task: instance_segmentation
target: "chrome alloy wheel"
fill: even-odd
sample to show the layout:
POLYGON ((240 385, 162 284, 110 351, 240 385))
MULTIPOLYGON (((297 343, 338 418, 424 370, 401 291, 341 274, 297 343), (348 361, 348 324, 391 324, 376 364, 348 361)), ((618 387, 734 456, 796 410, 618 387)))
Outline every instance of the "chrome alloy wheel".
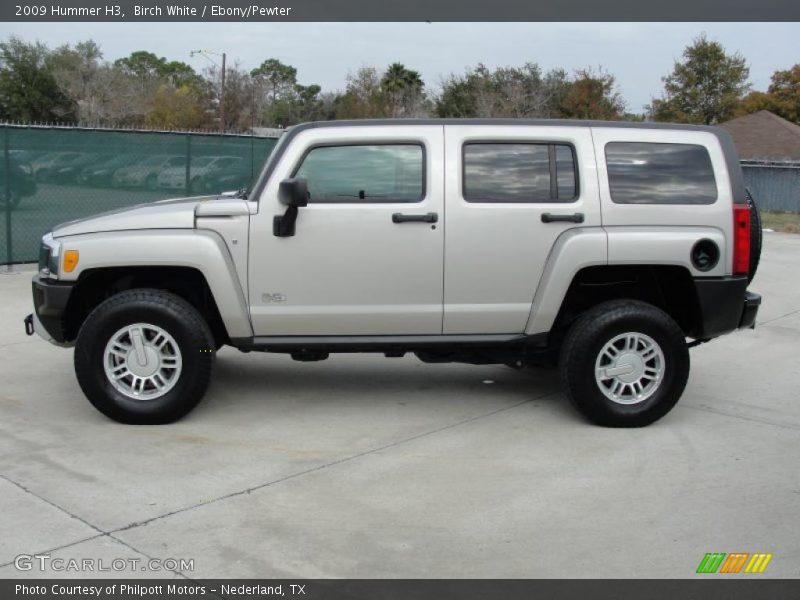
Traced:
POLYGON ((136 323, 122 328, 113 335, 105 348, 103 360, 106 377, 115 389, 124 395, 135 400, 152 400, 163 396, 175 386, 181 373, 182 363, 180 350, 174 338, 162 328, 152 324, 136 323))
POLYGON ((661 348, 653 338, 641 333, 631 332, 618 335, 606 343, 598 355, 595 365, 595 376, 598 387, 605 396, 614 402, 625 405, 632 405, 645 401, 655 393, 663 380, 665 367, 665 359, 661 348))

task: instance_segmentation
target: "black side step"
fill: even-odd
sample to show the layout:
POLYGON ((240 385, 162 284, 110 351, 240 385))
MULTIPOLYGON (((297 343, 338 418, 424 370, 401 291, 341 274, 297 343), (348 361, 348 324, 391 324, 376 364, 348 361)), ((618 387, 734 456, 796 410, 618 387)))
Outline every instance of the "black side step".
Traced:
POLYGON ((250 338, 231 338, 231 345, 246 351, 288 352, 311 349, 324 352, 410 352, 426 350, 468 349, 475 348, 542 347, 546 345, 546 334, 539 334, 530 336, 522 334, 482 334, 478 335, 462 334, 437 334, 432 335, 388 335, 366 336, 257 336, 250 338))

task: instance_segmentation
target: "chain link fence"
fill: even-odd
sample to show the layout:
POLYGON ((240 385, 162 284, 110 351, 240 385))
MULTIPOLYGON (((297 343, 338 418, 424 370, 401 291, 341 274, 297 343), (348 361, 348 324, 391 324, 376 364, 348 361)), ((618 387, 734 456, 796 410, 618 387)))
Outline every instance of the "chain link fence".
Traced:
POLYGON ((766 211, 800 213, 800 162, 756 161, 742 161, 742 165, 745 182, 752 193, 756 202, 761 209, 766 211))
POLYGON ((0 124, 0 199, 0 264, 36 262, 40 237, 55 224, 110 210, 172 197, 212 194, 246 187, 259 173, 278 138, 246 135, 118 130, 0 124))

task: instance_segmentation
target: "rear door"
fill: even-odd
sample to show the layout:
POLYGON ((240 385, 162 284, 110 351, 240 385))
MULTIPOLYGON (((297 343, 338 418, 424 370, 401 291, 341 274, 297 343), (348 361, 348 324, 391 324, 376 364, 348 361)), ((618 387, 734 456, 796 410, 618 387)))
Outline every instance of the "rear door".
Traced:
POLYGON ((548 256, 557 239, 570 229, 601 226, 596 167, 590 129, 584 127, 537 126, 448 125, 445 129, 446 192, 445 203, 448 227, 445 243, 444 334, 523 333, 530 314, 532 302, 548 256))

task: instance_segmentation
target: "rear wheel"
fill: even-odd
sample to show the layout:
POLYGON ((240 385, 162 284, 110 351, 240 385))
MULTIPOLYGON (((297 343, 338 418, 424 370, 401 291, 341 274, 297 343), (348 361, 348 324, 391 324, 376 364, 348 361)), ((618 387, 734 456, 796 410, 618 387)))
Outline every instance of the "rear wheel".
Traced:
POLYGON ((562 346, 559 364, 567 395, 575 406, 594 423, 614 427, 637 427, 647 425, 661 418, 676 404, 686 386, 689 370, 689 354, 682 331, 671 317, 653 305, 634 300, 617 300, 603 303, 584 313, 571 327, 562 346))
POLYGON ((77 337, 74 360, 77 379, 84 393, 93 405, 105 415, 119 422, 135 424, 155 424, 172 422, 187 414, 202 398, 208 385, 213 364, 215 347, 212 333, 202 316, 187 302, 178 296, 161 290, 141 289, 122 292, 101 303, 87 318, 77 337))

